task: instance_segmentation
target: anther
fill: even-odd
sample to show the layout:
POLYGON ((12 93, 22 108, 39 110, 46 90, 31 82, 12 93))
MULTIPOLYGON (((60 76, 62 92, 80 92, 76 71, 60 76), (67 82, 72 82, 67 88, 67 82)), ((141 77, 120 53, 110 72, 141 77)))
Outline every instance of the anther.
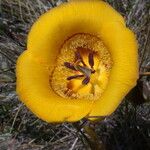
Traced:
POLYGON ((73 64, 72 64, 68 62, 64 62, 64 66, 70 69, 75 70, 76 70, 76 69, 73 64))
POLYGON ((94 60, 93 55, 94 57, 93 53, 89 53, 88 58, 89 63, 91 67, 92 69, 94 65, 94 60))
POLYGON ((84 77, 84 75, 73 75, 75 76, 70 76, 66 79, 69 80, 70 80, 81 77, 84 77))
POLYGON ((85 85, 89 83, 90 79, 89 75, 88 77, 87 75, 82 82, 83 85, 85 85))
POLYGON ((83 60, 81 56, 79 51, 76 51, 75 54, 75 59, 76 63, 77 61, 81 62, 85 67, 86 65, 83 60))

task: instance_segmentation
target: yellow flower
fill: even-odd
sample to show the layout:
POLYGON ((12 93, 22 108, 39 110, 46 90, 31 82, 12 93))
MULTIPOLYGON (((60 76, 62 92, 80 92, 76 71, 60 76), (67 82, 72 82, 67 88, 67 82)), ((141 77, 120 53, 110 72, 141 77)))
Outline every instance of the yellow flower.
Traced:
POLYGON ((32 112, 45 121, 51 122, 76 121, 88 116, 103 116, 110 115, 117 107, 128 92, 136 85, 136 81, 138 77, 138 64, 137 43, 134 34, 126 26, 123 17, 105 2, 97 0, 74 0, 52 9, 40 17, 33 26, 29 34, 27 44, 27 49, 19 58, 17 62, 17 68, 16 72, 17 76, 17 92, 20 98, 32 112))

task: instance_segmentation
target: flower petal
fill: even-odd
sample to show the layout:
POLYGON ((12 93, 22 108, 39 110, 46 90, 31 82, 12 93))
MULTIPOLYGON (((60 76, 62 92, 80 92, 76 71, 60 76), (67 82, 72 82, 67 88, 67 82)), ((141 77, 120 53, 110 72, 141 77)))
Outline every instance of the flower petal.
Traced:
POLYGON ((92 107, 92 101, 84 100, 74 100, 66 99, 62 98, 54 93, 50 86, 49 81, 49 72, 47 67, 37 61, 34 57, 29 51, 25 51, 19 58, 17 64, 17 71, 16 69, 17 77, 17 92, 20 98, 27 106, 32 112, 40 118, 48 122, 56 122, 71 121, 75 121, 79 120, 88 114, 92 107))
POLYGON ((118 13, 110 6, 106 3, 102 1, 96 0, 82 0, 78 1, 72 1, 67 3, 63 3, 63 4, 49 11, 40 17, 37 21, 33 26, 28 36, 27 49, 31 51, 38 57, 39 55, 43 62, 50 63, 54 63, 55 59, 59 52, 60 48, 65 40, 66 40, 72 36, 77 33, 87 33, 99 36, 98 33, 101 28, 102 25, 107 22, 118 22, 125 25, 123 17, 118 13))
POLYGON ((101 98, 97 101, 96 102, 90 114, 90 116, 103 116, 110 115, 118 106, 127 93, 136 85, 136 82, 138 78, 138 64, 137 43, 134 35, 131 31, 120 24, 116 23, 108 23, 110 24, 105 24, 101 29, 100 34, 103 41, 110 51, 113 61, 113 68, 112 68, 107 87, 101 98))

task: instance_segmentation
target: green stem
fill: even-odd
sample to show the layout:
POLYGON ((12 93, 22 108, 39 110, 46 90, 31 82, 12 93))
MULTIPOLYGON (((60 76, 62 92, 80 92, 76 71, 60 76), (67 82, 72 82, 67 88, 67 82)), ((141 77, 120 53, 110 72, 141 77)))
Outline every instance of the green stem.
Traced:
POLYGON ((89 146, 91 150, 103 150, 105 149, 104 146, 98 137, 96 133, 92 127, 90 126, 90 122, 87 123, 82 126, 81 126, 79 122, 75 122, 77 123, 73 123, 73 125, 82 136, 88 145, 88 148, 89 146))

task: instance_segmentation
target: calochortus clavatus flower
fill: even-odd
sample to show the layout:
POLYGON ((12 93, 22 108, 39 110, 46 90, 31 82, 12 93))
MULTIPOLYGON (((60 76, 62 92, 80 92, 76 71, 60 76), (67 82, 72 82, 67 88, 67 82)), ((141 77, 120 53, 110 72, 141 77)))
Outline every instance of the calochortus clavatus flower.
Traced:
POLYGON ((40 17, 32 27, 27 40, 27 49, 19 58, 17 62, 16 72, 17 74, 17 92, 20 98, 30 110, 40 118, 48 122, 77 121, 85 117, 96 116, 106 116, 111 114, 118 106, 127 93, 136 85, 136 81, 138 77, 138 68, 137 43, 134 34, 126 26, 123 17, 105 2, 98 0, 73 0, 67 3, 64 3, 57 7, 50 10, 40 17))

